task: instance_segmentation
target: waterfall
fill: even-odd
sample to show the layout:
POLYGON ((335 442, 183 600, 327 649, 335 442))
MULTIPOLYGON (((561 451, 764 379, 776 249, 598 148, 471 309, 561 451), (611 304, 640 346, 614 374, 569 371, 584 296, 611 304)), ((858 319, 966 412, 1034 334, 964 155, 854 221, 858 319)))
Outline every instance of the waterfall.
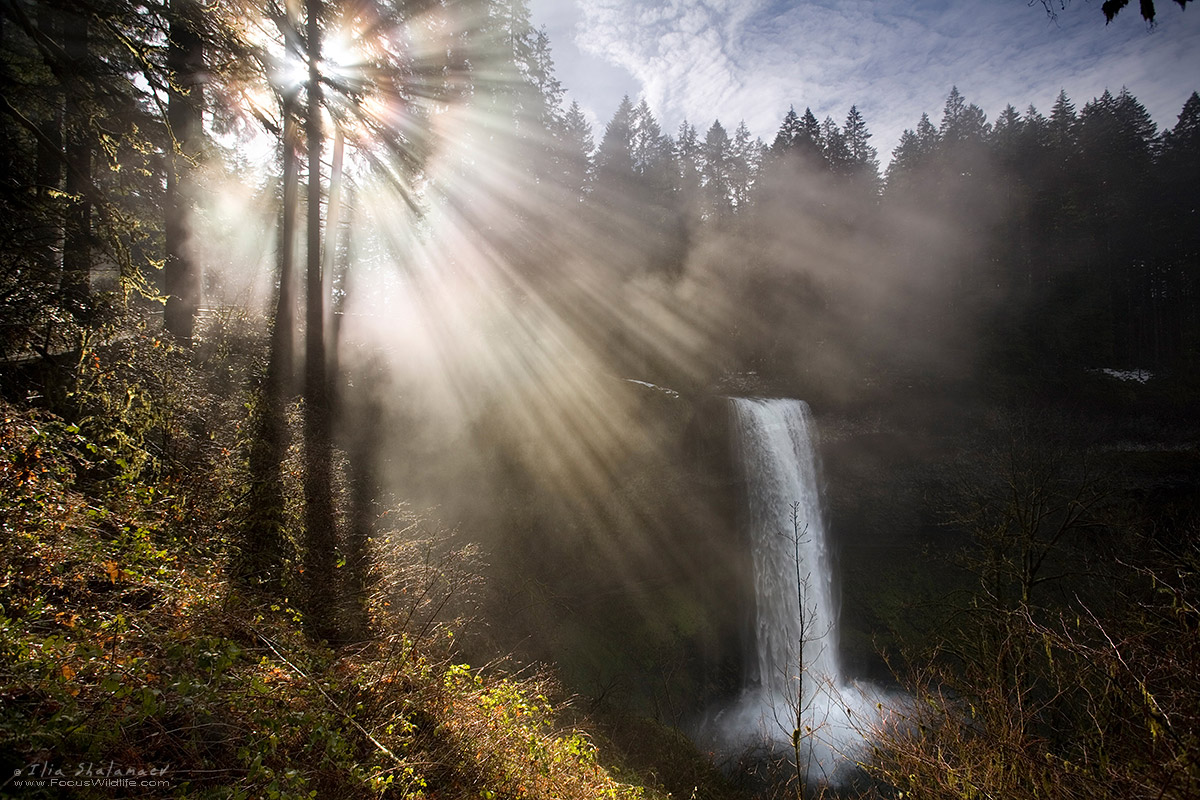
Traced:
POLYGON ((760 749, 766 758, 799 758, 810 782, 834 783, 850 772, 885 707, 886 699, 876 688, 845 680, 839 663, 837 616, 833 593, 832 563, 819 493, 815 427, 806 403, 791 399, 735 398, 731 400, 735 449, 745 486, 743 520, 752 554, 755 600, 753 653, 748 653, 745 687, 735 702, 705 716, 698 732, 706 744, 730 756, 760 749), (793 750, 793 735, 800 744, 793 750))
POLYGON ((733 399, 737 451, 746 486, 745 522, 752 549, 756 603, 754 636, 755 656, 750 680, 775 701, 801 697, 810 704, 822 686, 840 687, 843 681, 839 664, 836 611, 832 589, 832 568, 819 494, 814 429, 807 405, 796 399, 733 399))

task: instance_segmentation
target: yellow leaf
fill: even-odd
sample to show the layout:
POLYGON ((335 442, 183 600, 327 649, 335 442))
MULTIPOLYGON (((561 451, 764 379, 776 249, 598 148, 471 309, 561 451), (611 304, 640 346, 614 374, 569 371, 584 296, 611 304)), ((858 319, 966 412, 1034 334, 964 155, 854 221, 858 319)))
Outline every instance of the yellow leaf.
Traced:
POLYGON ((63 678, 67 680, 72 680, 75 676, 75 672, 71 666, 67 664, 63 664, 61 667, 61 673, 63 678))
POLYGON ((103 565, 111 582, 116 583, 120 575, 119 567, 115 561, 108 561, 103 563, 103 565))

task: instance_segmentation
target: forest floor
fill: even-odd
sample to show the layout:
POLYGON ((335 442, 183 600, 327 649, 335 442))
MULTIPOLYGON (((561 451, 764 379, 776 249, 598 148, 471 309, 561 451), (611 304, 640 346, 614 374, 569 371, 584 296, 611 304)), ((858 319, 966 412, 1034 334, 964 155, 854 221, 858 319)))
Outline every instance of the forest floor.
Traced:
MULTIPOLYGON (((598 798, 670 797, 647 753, 664 759, 673 789, 689 782, 684 796, 724 798, 716 771, 673 732, 639 728, 638 771, 612 763, 615 745, 602 752, 598 728, 567 708, 550 677, 518 677, 456 663, 449 625, 414 632, 396 624, 353 645, 331 650, 305 636, 302 614, 288 603, 239 590, 227 578, 225 546, 179 483, 153 482, 105 461, 106 451, 58 417, 5 405, 0 416, 0 686, 0 796, 18 798, 77 797, 598 798)), ((396 610, 377 608, 377 622, 395 621, 396 610)))

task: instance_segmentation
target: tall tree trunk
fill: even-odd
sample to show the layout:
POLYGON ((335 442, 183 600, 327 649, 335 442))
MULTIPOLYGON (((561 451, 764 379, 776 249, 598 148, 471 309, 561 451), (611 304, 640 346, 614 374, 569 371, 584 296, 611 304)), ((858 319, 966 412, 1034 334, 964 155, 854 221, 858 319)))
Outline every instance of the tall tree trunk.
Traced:
POLYGON ((295 96, 285 98, 282 109, 283 123, 283 150, 282 154, 283 188, 277 259, 279 284, 271 344, 272 348, 268 370, 268 381, 270 394, 282 404, 293 391, 295 319, 296 290, 295 285, 295 244, 298 203, 298 123, 295 117, 297 110, 295 96))
POLYGON ((92 178, 92 144, 87 122, 82 77, 88 74, 89 27, 86 16, 68 14, 63 17, 63 47, 67 64, 66 72, 77 85, 66 88, 65 111, 68 128, 65 148, 66 168, 65 191, 69 198, 64 227, 63 263, 60 284, 64 308, 79 321, 84 317, 89 305, 91 260, 91 225, 92 209, 90 197, 92 178))
POLYGON ((192 206, 194 201, 191 174, 194 159, 198 156, 202 134, 204 52, 201 35, 202 13, 198 0, 170 0, 170 24, 167 62, 170 81, 168 116, 173 148, 169 159, 164 231, 165 242, 164 288, 167 298, 164 319, 165 328, 179 340, 188 343, 192 340, 200 296, 199 266, 190 247, 192 206))
POLYGON ((307 616, 315 637, 329 639, 334 638, 336 592, 334 583, 336 534, 332 493, 332 411, 327 375, 323 320, 325 304, 321 271, 321 210, 322 92, 319 73, 321 0, 306 0, 307 24, 306 33, 309 65, 306 133, 308 152, 306 314, 304 402, 305 470, 305 580, 308 598, 307 616))
MULTIPOLYGON (((340 279, 340 291, 331 300, 332 313, 330 317, 330 328, 327 332, 327 339, 329 350, 327 361, 331 375, 336 376, 340 374, 339 356, 346 301, 352 290, 352 279, 350 269, 352 234, 354 225, 355 201, 354 185, 344 186, 344 193, 339 205, 342 210, 338 217, 342 222, 342 234, 337 255, 332 261, 335 284, 340 279)), ((335 394, 334 401, 335 407, 340 407, 340 398, 335 394)))
MULTIPOLYGON (((367 611, 372 566, 371 542, 378 513, 376 503, 379 487, 376 465, 379 442, 378 431, 383 419, 382 409, 378 400, 381 379, 381 366, 373 361, 364 367, 353 383, 356 389, 352 396, 333 391, 333 402, 341 418, 355 420, 351 430, 343 429, 346 439, 349 490, 344 542, 346 568, 343 582, 344 602, 349 634, 356 640, 368 634, 369 618, 367 611)), ((339 355, 345 302, 351 289, 350 253, 354 208, 353 185, 344 185, 339 197, 337 218, 343 221, 341 235, 329 222, 326 237, 327 246, 326 271, 335 278, 340 277, 340 290, 336 296, 329 294, 331 310, 327 329, 328 367, 331 376, 340 376, 339 355)), ((347 387, 347 381, 337 380, 336 386, 347 387)))
MULTIPOLYGON (((52 211, 57 205, 55 194, 63 189, 63 100, 61 83, 52 75, 51 83, 44 88, 46 113, 39 128, 46 135, 37 142, 35 171, 36 195, 40 205, 46 212, 46 229, 41 249, 40 268, 44 271, 40 279, 53 281, 60 268, 59 256, 62 243, 61 219, 52 211)), ((48 5, 40 5, 37 14, 38 31, 49 40, 57 42, 61 40, 61 28, 58 11, 48 5)))
MULTIPOLYGON (((300 128, 299 85, 284 87, 281 108, 283 146, 282 155, 282 169, 284 178, 279 240, 277 254, 279 286, 272 339, 269 385, 282 406, 294 394, 297 290, 296 283, 296 236, 297 232, 300 128)), ((288 57, 299 58, 301 45, 299 35, 300 0, 286 0, 284 34, 288 57)))
POLYGON ((322 294, 325 304, 323 316, 323 329, 326 352, 326 368, 330 377, 337 376, 337 361, 334 323, 333 290, 335 266, 338 257, 339 227, 342 208, 343 180, 344 139, 342 131, 336 130, 334 140, 331 166, 330 185, 325 224, 324 249, 322 267, 322 294))
POLYGON ((292 390, 293 369, 295 240, 298 199, 298 178, 296 102, 294 96, 285 96, 283 104, 282 164, 283 187, 277 247, 278 291, 266 380, 255 409, 255 431, 249 447, 249 484, 241 530, 241 550, 234 571, 245 584, 276 593, 282 588, 282 566, 289 549, 285 532, 286 524, 282 465, 289 445, 285 409, 292 390))
POLYGON ((363 391, 356 392, 352 401, 356 423, 347 440, 349 483, 345 551, 344 606, 350 631, 355 638, 365 636, 369 626, 367 600, 371 585, 371 542, 378 513, 376 502, 379 485, 376 463, 379 441, 378 430, 383 421, 382 409, 378 399, 382 371, 376 362, 363 367, 356 383, 363 385, 363 391))

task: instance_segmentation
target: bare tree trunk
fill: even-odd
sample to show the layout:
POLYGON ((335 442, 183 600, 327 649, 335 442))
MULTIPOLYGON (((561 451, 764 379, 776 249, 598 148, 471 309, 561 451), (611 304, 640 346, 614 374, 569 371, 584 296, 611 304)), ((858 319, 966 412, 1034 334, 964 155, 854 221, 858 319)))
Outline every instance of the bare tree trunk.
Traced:
POLYGON ((377 431, 383 419, 382 409, 377 399, 381 371, 376 363, 363 366, 363 373, 355 383, 364 387, 354 399, 356 425, 348 437, 349 501, 345 544, 346 570, 345 591, 347 596, 345 606, 354 635, 364 635, 368 629, 367 596, 370 589, 372 560, 370 546, 378 513, 376 500, 379 486, 376 464, 378 445, 377 431))
POLYGON ((330 376, 336 376, 336 346, 334 338, 333 309, 333 280, 338 251, 339 227, 342 205, 343 179, 344 137, 341 131, 336 130, 334 139, 330 180, 330 187, 326 214, 322 276, 322 294, 325 304, 323 318, 323 328, 327 360, 327 368, 330 376))
POLYGON ((322 92, 319 73, 321 0, 307 0, 307 42, 309 65, 308 102, 306 129, 308 152, 308 175, 305 376, 304 390, 305 412, 304 434, 305 438, 305 580, 308 597, 307 615, 315 637, 329 639, 335 635, 335 558, 336 536, 332 492, 332 412, 326 366, 321 245, 321 212, 322 92))
POLYGON ((295 96, 285 96, 283 103, 282 163, 283 185, 277 252, 279 283, 276 309, 271 335, 271 346, 265 383, 256 408, 256 428, 248 450, 249 484, 241 533, 241 549, 235 571, 246 584, 275 592, 282 588, 282 565, 289 548, 285 533, 284 491, 282 468, 288 445, 285 407, 292 393, 293 369, 295 238, 298 197, 297 123, 295 96))
MULTIPOLYGON (((65 112, 68 123, 65 152, 67 170, 64 188, 69 198, 64 227, 63 266, 60 284, 64 307, 75 319, 82 319, 87 310, 90 292, 92 207, 90 198, 92 169, 92 148, 80 89, 67 87, 65 112)), ((68 14, 63 17, 63 40, 69 75, 74 79, 81 78, 88 72, 89 28, 87 17, 68 14)))
POLYGON ((295 243, 298 202, 298 177, 296 104, 294 96, 284 98, 282 111, 283 121, 283 150, 282 154, 283 188, 277 257, 278 277, 279 283, 271 343, 272 350, 268 370, 268 390, 281 405, 293 390, 295 318, 295 243))
MULTIPOLYGON (((802 743, 813 735, 812 729, 805 735, 804 726, 804 718, 806 707, 804 695, 804 678, 807 667, 804 648, 811 634, 809 627, 810 619, 806 599, 808 581, 802 574, 800 547, 803 534, 799 519, 799 501, 791 503, 790 512, 792 528, 791 540, 793 544, 797 586, 797 595, 799 619, 799 640, 797 644, 797 666, 796 711, 791 740, 795 758, 796 780, 796 799, 802 800, 806 785, 807 760, 802 757, 802 743)), ((811 756, 811 741, 809 745, 811 756)))
MULTIPOLYGON (((343 236, 339 238, 341 242, 336 259, 332 259, 333 278, 335 283, 340 279, 340 290, 335 297, 331 296, 331 326, 327 333, 327 340, 329 344, 329 356, 328 360, 330 375, 340 375, 339 355, 346 302, 352 290, 352 278, 350 268, 352 237, 355 209, 355 196, 353 183, 345 188, 344 197, 339 204, 343 211, 339 216, 342 220, 343 236)), ((339 407, 340 400, 336 395, 334 401, 335 407, 339 407)))
POLYGON ((170 81, 168 119, 173 148, 168 162, 164 230, 165 245, 164 288, 167 298, 164 316, 165 329, 184 343, 191 343, 200 297, 199 266, 190 247, 193 195, 191 173, 194 159, 198 156, 202 135, 204 50, 200 33, 202 18, 198 0, 170 0, 170 20, 167 62, 170 81))
MULTIPOLYGON (((36 154, 36 197, 47 207, 48 215, 41 258, 41 266, 44 271, 44 280, 53 280, 60 268, 59 254, 62 243, 61 217, 49 210, 58 203, 52 197, 63 188, 63 98, 61 84, 56 77, 52 76, 52 83, 45 88, 47 112, 41 127, 45 135, 38 143, 36 154)), ((38 31, 49 40, 57 42, 61 40, 60 12, 48 5, 40 5, 37 14, 38 31)))

